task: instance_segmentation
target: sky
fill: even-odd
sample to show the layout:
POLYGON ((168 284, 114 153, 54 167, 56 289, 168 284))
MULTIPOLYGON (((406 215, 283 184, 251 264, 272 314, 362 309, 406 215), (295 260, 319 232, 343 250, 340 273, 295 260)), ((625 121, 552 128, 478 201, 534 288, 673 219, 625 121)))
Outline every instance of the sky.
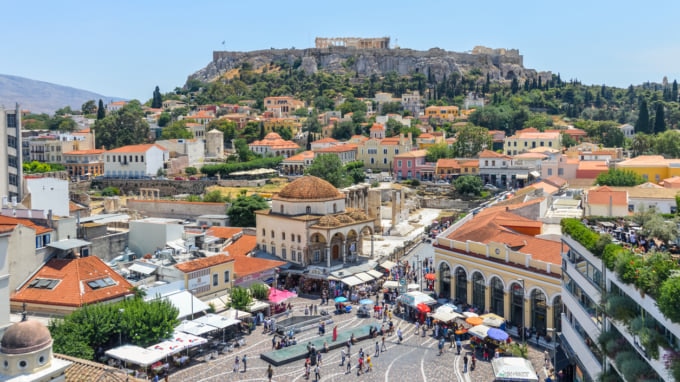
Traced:
POLYGON ((183 85, 189 75, 204 67, 212 60, 212 50, 246 51, 273 48, 313 48, 315 37, 390 37, 393 46, 422 50, 435 47, 463 53, 478 45, 519 50, 526 68, 560 73, 562 80, 577 79, 584 83, 625 87, 649 81, 660 83, 665 75, 669 80, 680 79, 680 37, 676 18, 680 11, 680 2, 650 0, 638 3, 627 0, 511 1, 489 0, 482 2, 448 0, 334 1, 237 1, 229 0, 163 1, 147 0, 93 1, 67 0, 0 1, 2 44, 0 73, 69 86, 112 96, 145 101, 151 98, 155 85, 164 93, 183 85))

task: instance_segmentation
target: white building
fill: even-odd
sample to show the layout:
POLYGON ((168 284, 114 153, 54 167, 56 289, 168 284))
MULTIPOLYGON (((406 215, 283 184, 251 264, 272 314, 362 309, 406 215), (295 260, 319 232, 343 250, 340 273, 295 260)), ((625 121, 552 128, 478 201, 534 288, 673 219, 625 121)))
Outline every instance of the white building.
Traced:
POLYGON ((177 219, 155 218, 148 218, 129 222, 129 248, 140 257, 148 253, 153 254, 156 250, 165 248, 168 242, 175 242, 183 239, 184 228, 182 221, 177 219))
POLYGON ((70 212, 69 207, 69 194, 68 181, 54 178, 27 178, 26 183, 27 192, 31 197, 31 210, 41 210, 45 211, 45 216, 51 209, 53 216, 69 216, 70 212))
POLYGON ((0 104, 0 154, 0 189, 0 196, 7 196, 12 200, 21 200, 22 196, 21 184, 23 159, 22 154, 21 115, 18 103, 14 110, 5 109, 0 104))
POLYGON ((199 139, 170 139, 168 140, 162 140, 156 141, 156 144, 161 146, 170 152, 174 152, 178 155, 188 156, 188 166, 199 167, 204 163, 205 144, 203 140, 199 139))
POLYGON ((126 146, 107 151, 104 156, 104 174, 106 177, 127 178, 143 178, 157 175, 159 169, 163 169, 165 161, 169 159, 169 154, 168 150, 161 146, 156 144, 141 144, 137 145, 126 146))
POLYGON ((633 138, 635 134, 634 127, 633 125, 628 124, 624 124, 618 127, 623 133, 625 138, 633 138))

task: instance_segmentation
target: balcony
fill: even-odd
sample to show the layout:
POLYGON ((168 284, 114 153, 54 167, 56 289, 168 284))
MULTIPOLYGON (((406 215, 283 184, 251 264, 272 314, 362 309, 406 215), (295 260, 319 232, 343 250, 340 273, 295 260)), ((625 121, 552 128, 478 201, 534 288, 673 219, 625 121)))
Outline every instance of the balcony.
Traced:
POLYGON ((596 312, 593 310, 585 308, 573 295, 563 288, 562 299, 564 305, 568 307, 573 316, 585 330, 595 338, 601 333, 600 325, 595 316, 596 312))
POLYGON ((627 326, 616 320, 609 320, 610 324, 614 326, 623 336, 629 343, 646 361, 655 371, 660 376, 664 376, 668 374, 668 370, 665 368, 663 356, 666 352, 663 348, 659 348, 659 359, 655 359, 651 358, 635 336, 629 332, 627 326))
POLYGON ((598 375, 602 373, 602 367, 601 363, 591 351, 589 347, 580 335, 571 325, 564 314, 562 316, 562 334, 565 340, 566 339, 569 346, 577 357, 585 372, 589 374, 591 380, 598 380, 598 375))

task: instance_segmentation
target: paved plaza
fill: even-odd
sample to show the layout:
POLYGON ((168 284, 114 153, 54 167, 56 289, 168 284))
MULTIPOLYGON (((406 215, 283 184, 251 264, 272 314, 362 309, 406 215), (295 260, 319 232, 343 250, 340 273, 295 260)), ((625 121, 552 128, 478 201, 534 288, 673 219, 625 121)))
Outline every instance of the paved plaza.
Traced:
MULTIPOLYGON (((398 345, 396 335, 386 336, 387 350, 374 358, 375 342, 371 340, 362 341, 351 347, 352 374, 346 374, 346 366, 340 366, 342 347, 322 355, 321 381, 363 380, 368 381, 447 381, 486 382, 494 380, 490 362, 477 360, 476 370, 463 373, 463 352, 458 356, 447 342, 443 356, 438 355, 437 341, 431 335, 431 330, 425 338, 415 332, 415 325, 402 320, 398 317, 393 317, 394 326, 402 329, 404 341, 398 345), (361 347, 366 354, 370 354, 373 362, 373 371, 357 376, 356 369, 357 353, 361 347)), ((216 359, 191 366, 170 375, 169 381, 267 381, 266 371, 269 364, 260 359, 260 354, 271 350, 272 338, 270 334, 263 334, 261 326, 249 336, 245 336, 248 345, 231 353, 221 355, 216 359), (234 358, 247 355, 248 360, 246 372, 233 372, 234 358)), ((273 381, 305 381, 303 361, 296 361, 289 364, 274 368, 273 381)), ((334 323, 328 326, 329 331, 337 324, 338 330, 350 330, 377 321, 373 318, 360 318, 354 313, 333 316, 334 323)), ((530 348, 530 358, 542 381, 546 375, 544 367, 544 355, 541 349, 530 348)), ((304 306, 313 303, 319 303, 320 299, 315 300, 299 297, 292 300, 295 315, 304 315, 304 306)), ((317 331, 313 329, 296 334, 297 343, 305 343, 318 337, 317 331)), ((332 305, 320 307, 332 311, 332 305)), ((310 380, 314 380, 313 368, 310 380)), ((465 349, 470 351, 466 344, 465 349)))

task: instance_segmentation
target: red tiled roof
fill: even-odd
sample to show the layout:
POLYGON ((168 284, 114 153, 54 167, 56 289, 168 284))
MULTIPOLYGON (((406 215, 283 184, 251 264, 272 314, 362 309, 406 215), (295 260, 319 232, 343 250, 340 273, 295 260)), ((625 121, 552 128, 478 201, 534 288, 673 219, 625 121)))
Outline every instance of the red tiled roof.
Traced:
POLYGON ((20 224, 27 227, 31 228, 35 230, 37 235, 38 235, 53 231, 51 228, 46 227, 35 224, 31 220, 11 217, 0 215, 0 226, 7 227, 9 231, 15 227, 15 226, 20 224))
POLYGON ((199 259, 187 261, 183 263, 176 264, 175 268, 185 273, 193 272, 199 270, 208 268, 225 263, 233 261, 235 259, 224 254, 221 253, 216 255, 199 259))
POLYGON ((323 153, 330 153, 341 152, 356 151, 357 149, 357 145, 353 144, 344 144, 340 145, 337 145, 324 148, 316 150, 316 152, 323 153))
POLYGON ((64 259, 53 259, 49 261, 10 299, 14 302, 22 302, 38 304, 77 307, 87 304, 92 304, 122 297, 131 294, 130 290, 132 286, 129 282, 96 256, 89 256, 84 258, 64 259), (44 289, 29 287, 30 283, 37 278, 45 279, 61 280, 53 289, 44 289), (117 285, 93 289, 89 286, 87 282, 107 278, 111 278, 117 285))
POLYGON ((479 153, 479 158, 500 158, 511 159, 511 157, 506 155, 502 154, 486 149, 479 153))
POLYGON ((140 144, 138 145, 130 145, 121 147, 107 151, 109 153, 143 153, 147 152, 150 148, 155 146, 163 151, 168 151, 161 146, 157 144, 140 144))
POLYGON ((331 137, 326 137, 321 139, 313 142, 311 143, 339 143, 339 141, 331 137))
POLYGON ((283 162, 295 162, 299 161, 301 162, 307 159, 313 159, 314 157, 314 152, 310 150, 309 151, 305 151, 298 154, 292 156, 284 160, 283 162))
POLYGON ((88 155, 97 154, 101 154, 106 150, 98 149, 94 149, 90 150, 77 150, 68 152, 64 152, 64 155, 88 155))
POLYGON ((447 158, 440 158, 442 159, 438 159, 436 166, 436 167, 441 168, 459 168, 461 167, 458 161, 459 160, 447 158))
MULTIPOLYGON (((271 260, 253 257, 245 256, 240 256, 235 258, 234 269, 234 273, 236 273, 237 277, 241 277, 249 275, 255 273, 264 271, 285 265, 286 263, 281 261, 271 260)), ((240 241, 241 239, 237 240, 240 241)))
POLYGON ((237 264, 239 260, 238 257, 245 256, 250 253, 256 248, 257 240, 256 236, 250 235, 243 235, 237 240, 231 243, 223 248, 224 251, 228 252, 229 255, 237 258, 237 264))
POLYGON ((592 189, 587 192, 587 200, 588 204, 603 205, 608 205, 610 204, 618 206, 627 206, 628 204, 627 191, 618 191, 611 188, 607 186, 602 186, 595 189, 592 189))
POLYGON ((447 238, 464 242, 468 240, 487 244, 491 242, 503 243, 518 251, 532 255, 533 259, 560 265, 561 261, 561 243, 544 239, 521 233, 523 229, 530 231, 539 231, 542 226, 541 222, 525 218, 506 210, 504 206, 486 208, 471 220, 449 235, 447 238))
POLYGON ((374 131, 385 130, 385 126, 380 124, 376 124, 378 123, 375 124, 374 123, 370 129, 370 131, 374 131))
POLYGON ((207 234, 218 238, 227 239, 231 239, 233 236, 243 232, 243 229, 239 227, 228 227, 212 226, 207 230, 207 234))

